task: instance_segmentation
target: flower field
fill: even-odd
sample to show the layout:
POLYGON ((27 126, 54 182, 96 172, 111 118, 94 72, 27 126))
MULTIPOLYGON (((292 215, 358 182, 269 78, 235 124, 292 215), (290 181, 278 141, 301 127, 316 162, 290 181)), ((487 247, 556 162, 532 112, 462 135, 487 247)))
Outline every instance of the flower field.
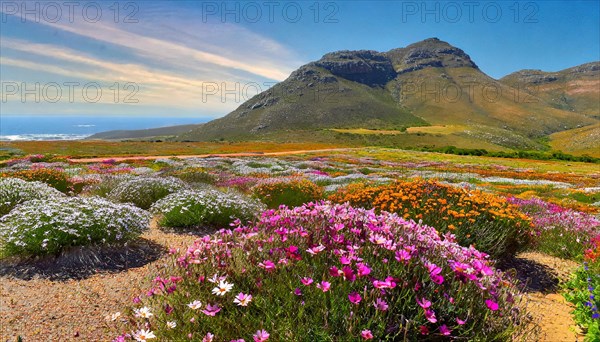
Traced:
POLYGON ((96 163, 73 163, 59 157, 35 155, 0 163, 0 274, 8 307, 22 309, 1 309, 2 340, 58 340, 173 341, 402 341, 425 340, 524 341, 555 340, 558 332, 547 326, 549 306, 534 308, 530 285, 551 274, 519 276, 524 255, 533 254, 575 266, 546 290, 564 297, 570 320, 562 332, 591 342, 600 339, 598 300, 600 279, 600 173, 585 163, 576 172, 567 172, 563 162, 495 164, 493 158, 437 159, 425 152, 422 157, 387 149, 346 151, 282 156, 171 158, 119 162, 109 159, 96 163), (70 298, 55 291, 93 282, 119 288, 113 294, 98 295, 94 301, 103 309, 86 311, 87 302, 76 303, 88 314, 71 316, 86 323, 75 326, 67 317, 48 323, 39 309, 29 323, 19 301, 28 296, 27 289, 40 282, 57 298, 70 298), (140 245, 154 246, 156 257, 128 267, 127 254, 111 274, 100 271, 86 279, 63 281, 22 277, 23 269, 49 267, 78 253, 117 253, 140 245), (47 328, 34 333, 26 325, 39 323, 47 328))

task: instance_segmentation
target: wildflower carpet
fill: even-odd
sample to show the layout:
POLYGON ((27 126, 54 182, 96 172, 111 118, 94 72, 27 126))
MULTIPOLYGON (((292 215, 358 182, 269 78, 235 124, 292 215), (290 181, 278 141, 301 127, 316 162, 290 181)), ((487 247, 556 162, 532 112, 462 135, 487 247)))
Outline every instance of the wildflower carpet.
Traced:
POLYGON ((359 149, 271 156, 242 156, 120 161, 104 160, 88 164, 67 162, 60 157, 36 155, 10 160, 0 165, 0 301, 0 337, 4 340, 99 340, 288 341, 441 340, 556 341, 597 338, 600 240, 597 197, 600 189, 593 167, 578 165, 575 173, 563 173, 563 164, 544 165, 532 170, 476 159, 465 161, 433 160, 430 154, 421 154, 422 160, 400 151, 359 149))

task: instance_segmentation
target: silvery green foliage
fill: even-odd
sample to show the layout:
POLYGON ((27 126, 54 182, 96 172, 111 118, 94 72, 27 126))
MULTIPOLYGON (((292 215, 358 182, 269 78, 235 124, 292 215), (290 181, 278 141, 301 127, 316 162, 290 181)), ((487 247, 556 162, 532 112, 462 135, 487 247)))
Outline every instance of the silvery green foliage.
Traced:
POLYGON ((173 177, 166 177, 162 178, 156 177, 137 177, 120 183, 114 187, 114 189, 108 193, 108 198, 114 201, 122 203, 131 203, 143 209, 148 209, 156 201, 163 198, 168 195, 182 189, 186 188, 186 184, 182 181, 173 177))
POLYGON ((132 180, 136 177, 130 174, 102 175, 93 174, 93 175, 88 176, 96 180, 93 184, 89 185, 84 188, 85 193, 97 196, 103 197, 107 197, 109 193, 113 190, 120 184, 126 181, 132 180))
POLYGON ((57 197, 64 197, 64 194, 42 182, 35 181, 31 182, 15 178, 0 178, 0 216, 6 215, 17 205, 24 202, 35 199, 43 199, 57 197))
POLYGON ((139 167, 135 168, 131 171, 133 174, 140 175, 149 175, 154 173, 156 172, 152 169, 147 167, 139 167))
POLYGON ((161 216, 161 225, 168 227, 216 226, 226 226, 235 219, 239 219, 243 221, 252 219, 256 214, 261 212, 266 209, 263 203, 256 200, 240 194, 232 192, 223 192, 213 189, 200 189, 198 190, 186 190, 171 194, 161 200, 157 201, 151 208, 152 212, 161 216))
POLYGON ((151 216, 148 212, 130 205, 116 204, 98 197, 57 197, 52 199, 40 200, 31 200, 16 207, 7 215, 0 218, 0 245, 7 255, 34 255, 57 254, 71 246, 80 246, 92 244, 118 242, 130 240, 136 238, 148 227, 151 216))

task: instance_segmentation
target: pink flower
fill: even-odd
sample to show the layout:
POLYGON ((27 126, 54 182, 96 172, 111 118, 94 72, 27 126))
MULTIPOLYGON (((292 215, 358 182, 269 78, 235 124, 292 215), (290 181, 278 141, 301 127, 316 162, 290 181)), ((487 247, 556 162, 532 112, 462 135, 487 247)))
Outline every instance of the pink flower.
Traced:
POLYGON ((254 341, 257 342, 262 342, 267 341, 270 335, 267 331, 263 330, 258 330, 253 336, 254 341))
POLYGON ((456 320, 457 324, 460 325, 464 325, 466 322, 466 320, 461 320, 461 319, 457 317, 456 320))
POLYGON ((426 308, 425 315, 428 321, 432 323, 436 323, 437 321, 437 317, 436 319, 435 312, 433 310, 427 309, 426 308))
POLYGON ((368 340, 373 339, 373 335, 371 331, 369 330, 364 330, 361 332, 361 336, 364 340, 368 340))
POLYGON ((371 269, 365 264, 361 263, 359 263, 355 266, 357 266, 357 273, 359 277, 366 276, 370 274, 371 273, 371 269))
POLYGON ((202 310, 202 312, 206 315, 210 316, 214 316, 221 310, 217 303, 214 305, 208 304, 206 308, 207 309, 202 310))
POLYGON ((411 255, 408 251, 404 250, 400 250, 402 251, 397 251, 395 254, 395 259, 400 262, 405 262, 411 259, 411 255))
POLYGON ((313 279, 312 278, 304 277, 300 279, 302 280, 301 281, 303 285, 308 286, 313 283, 313 279))
POLYGON ((449 336, 451 334, 451 330, 445 325, 441 325, 443 326, 440 326, 440 332, 445 336, 449 336))
POLYGON ((325 247, 322 245, 318 245, 320 246, 315 246, 308 249, 306 251, 312 255, 315 255, 324 250, 325 250, 325 247))
POLYGON ((372 234, 369 239, 371 242, 377 245, 380 245, 388 243, 388 239, 384 236, 379 234, 372 234))
POLYGON ((377 298, 375 302, 373 303, 375 308, 378 310, 382 311, 386 311, 388 308, 389 307, 386 301, 380 298, 377 298))
POLYGON ((351 260, 348 258, 344 256, 343 256, 341 257, 340 258, 340 263, 343 265, 347 265, 351 264, 351 260))
POLYGON ((239 306, 247 306, 252 300, 252 295, 248 294, 245 294, 240 292, 235 298, 233 302, 239 306))
POLYGON ((294 290, 294 294, 297 296, 301 296, 302 294, 301 290, 299 289, 301 288, 297 288, 294 290))
POLYGON ((206 334, 203 339, 202 342, 212 342, 214 338, 214 335, 210 332, 206 334))
POLYGON ((268 271, 270 271, 274 270, 276 266, 275 265, 271 260, 264 260, 263 262, 259 263, 259 267, 263 268, 268 271))
POLYGON ((361 302, 362 298, 359 293, 355 292, 351 292, 348 296, 349 301, 354 304, 358 304, 361 302))
POLYGON ((489 309, 493 311, 497 311, 499 307, 498 303, 490 299, 486 300, 485 301, 486 305, 489 309))
POLYGON ((323 281, 321 283, 317 284, 317 288, 321 289, 324 292, 326 292, 330 290, 331 284, 329 282, 323 281))
POLYGON ((430 274, 430 277, 434 283, 438 284, 442 284, 444 280, 444 277, 439 274, 442 272, 442 269, 436 265, 431 263, 428 263, 424 266, 426 266, 430 274))
POLYGON ((421 335, 428 335, 429 333, 429 329, 425 326, 420 326, 420 331, 421 335))
POLYGON ((333 277, 339 277, 339 276, 344 273, 337 268, 338 267, 332 266, 329 270, 329 274, 333 277))
POLYGON ((420 300, 417 298, 416 300, 419 305, 420 306, 424 309, 427 309, 432 306, 430 305, 432 304, 431 301, 427 300, 428 299, 423 298, 420 300))
POLYGON ((356 278, 356 277, 353 270, 348 266, 344 266, 342 270, 344 277, 344 279, 350 281, 350 282, 354 282, 356 278))
POLYGON ((396 282, 395 282, 393 277, 387 277, 384 281, 374 280, 373 283, 374 287, 381 289, 388 288, 392 289, 396 287, 396 282))

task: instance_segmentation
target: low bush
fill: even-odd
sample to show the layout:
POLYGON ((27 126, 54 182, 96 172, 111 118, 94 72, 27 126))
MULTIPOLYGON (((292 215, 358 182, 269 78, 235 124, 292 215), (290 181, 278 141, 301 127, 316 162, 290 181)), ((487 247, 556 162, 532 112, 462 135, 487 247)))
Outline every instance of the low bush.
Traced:
POLYGON ((532 221, 535 229, 536 237, 532 242, 533 248, 546 254, 558 257, 570 259, 581 259, 584 253, 585 249, 589 247, 590 239, 600 233, 600 220, 592 215, 565 208, 556 204, 546 202, 538 198, 523 199, 515 198, 509 198, 508 201, 518 206, 520 210, 532 217, 532 221))
POLYGON ((405 218, 419 220, 438 229, 441 233, 450 232, 454 233, 459 244, 465 246, 473 245, 477 249, 487 253, 496 259, 508 258, 528 245, 532 234, 530 219, 504 198, 479 191, 468 190, 430 180, 417 180, 405 182, 399 181, 391 184, 374 186, 362 183, 352 184, 329 197, 337 203, 349 202, 351 205, 397 213, 405 218))
POLYGON ((186 188, 186 184, 182 181, 176 178, 170 177, 161 178, 155 177, 137 177, 119 183, 108 193, 107 198, 120 203, 131 203, 142 209, 149 209, 152 204, 170 194, 182 189, 186 188))
POLYGON ((35 199, 47 199, 57 197, 63 197, 64 194, 42 182, 29 182, 16 178, 0 178, 0 216, 6 215, 17 205, 24 202, 35 199))
POLYGON ((151 211, 156 214, 160 215, 159 224, 164 227, 177 228, 205 226, 214 227, 222 227, 226 226, 235 219, 246 220, 250 220, 258 213, 264 210, 264 205, 257 201, 237 193, 227 192, 227 193, 212 189, 204 189, 200 190, 187 190, 171 194, 158 201, 152 206, 151 211))
POLYGON ((38 167, 31 169, 4 174, 6 177, 22 179, 26 181, 37 181, 45 183, 50 186, 63 193, 67 193, 72 190, 72 185, 69 179, 70 178, 68 174, 62 170, 58 169, 38 167))
POLYGON ((114 190, 118 185, 126 181, 132 180, 136 176, 129 174, 97 174, 93 173, 85 176, 96 178, 97 181, 91 182, 85 186, 82 192, 87 195, 96 196, 107 198, 110 192, 114 190))
POLYGON ((180 179, 188 183, 197 183, 214 184, 217 180, 217 176, 211 173, 207 172, 207 170, 203 168, 197 167, 190 167, 172 172, 172 176, 180 179))
POLYGON ((323 189, 314 183, 306 179, 288 178, 272 178, 262 181, 252 188, 252 193, 270 208, 276 208, 283 204, 290 207, 299 206, 305 203, 322 199, 323 195, 323 189))
POLYGON ((376 341, 423 340, 449 340, 502 341, 521 333, 524 325, 520 295, 511 279, 492 267, 485 254, 456 244, 451 235, 443 237, 433 228, 402 219, 394 214, 373 212, 344 205, 321 203, 264 212, 258 222, 247 226, 240 224, 198 240, 181 255, 173 255, 172 261, 154 279, 152 287, 142 298, 138 297, 130 322, 136 325, 133 336, 155 335, 157 340, 176 341, 188 339, 226 341, 244 339, 248 341, 333 341, 357 341, 370 338, 376 341))
POLYGON ((58 254, 70 247, 104 243, 123 242, 136 238, 148 227, 150 217, 149 213, 129 205, 116 204, 100 198, 94 197, 83 198, 75 197, 57 197, 53 199, 28 201, 16 207, 7 215, 0 218, 0 249, 3 255, 35 255, 58 254))
POLYGON ((571 280, 566 283, 565 287, 567 291, 564 297, 575 306, 573 314, 576 323, 583 328, 586 342, 600 341, 600 313, 599 309, 600 305, 600 234, 591 240, 591 247, 585 252, 584 265, 572 276, 571 280))

